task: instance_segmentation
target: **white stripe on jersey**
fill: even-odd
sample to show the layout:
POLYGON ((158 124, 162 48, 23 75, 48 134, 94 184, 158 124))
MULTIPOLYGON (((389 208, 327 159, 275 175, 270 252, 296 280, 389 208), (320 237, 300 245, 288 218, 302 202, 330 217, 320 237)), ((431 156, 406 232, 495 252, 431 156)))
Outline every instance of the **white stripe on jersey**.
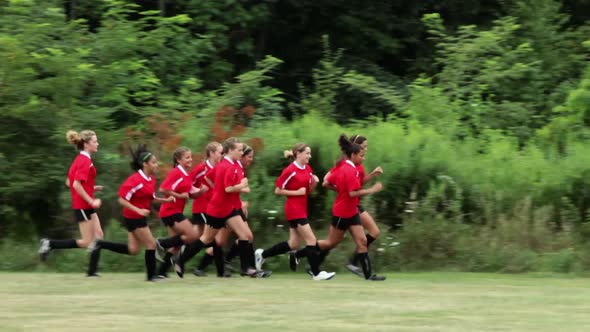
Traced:
POLYGON ((282 184, 281 189, 285 189, 285 188, 287 184, 290 180, 292 177, 296 175, 296 172, 295 171, 285 180, 286 181, 282 184))
POLYGON ((174 190, 175 190, 175 189, 180 183, 183 179, 182 177, 180 178, 173 184, 171 189, 174 190))
POLYGON ((143 188, 143 183, 140 183, 140 184, 131 189, 125 196, 125 198, 127 201, 131 201, 130 200, 134 194, 136 192, 142 188, 143 188))

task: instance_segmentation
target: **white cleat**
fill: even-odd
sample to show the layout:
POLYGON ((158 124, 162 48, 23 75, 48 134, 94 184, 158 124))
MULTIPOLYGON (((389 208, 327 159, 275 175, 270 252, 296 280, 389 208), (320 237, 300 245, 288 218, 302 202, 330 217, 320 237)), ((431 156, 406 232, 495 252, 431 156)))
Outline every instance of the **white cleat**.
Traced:
POLYGON ((328 280, 332 279, 335 275, 337 273, 333 272, 330 272, 322 271, 315 276, 313 276, 313 280, 328 280))
POLYGON ((47 257, 51 249, 49 240, 45 238, 44 238, 40 240, 40 247, 38 251, 38 252, 42 261, 46 261, 47 259, 47 257))
POLYGON ((264 250, 259 248, 259 249, 256 250, 254 254, 255 258, 255 266, 258 271, 262 270, 262 265, 264 264, 265 260, 262 255, 264 251, 264 250))

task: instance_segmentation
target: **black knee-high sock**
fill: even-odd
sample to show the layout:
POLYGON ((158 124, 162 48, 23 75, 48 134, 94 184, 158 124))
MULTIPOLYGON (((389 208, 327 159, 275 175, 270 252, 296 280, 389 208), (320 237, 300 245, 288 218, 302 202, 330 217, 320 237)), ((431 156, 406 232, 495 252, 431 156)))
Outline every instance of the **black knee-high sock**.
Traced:
POLYGON ((167 273, 171 266, 172 265, 171 260, 171 259, 173 255, 171 252, 166 252, 164 259, 163 258, 164 262, 160 265, 158 272, 158 275, 167 276, 167 273))
POLYGON ((238 240, 238 245, 240 260, 241 272, 245 272, 250 268, 251 268, 249 261, 249 244, 247 240, 238 240))
POLYGON ((225 270, 225 265, 223 252, 223 248, 216 244, 213 247, 214 259, 217 272, 217 276, 222 277, 224 276, 225 270))
POLYGON ((155 250, 151 250, 147 249, 146 248, 144 257, 147 275, 147 280, 151 280, 154 277, 156 268, 155 250))
POLYGON ((92 251, 90 257, 89 261, 89 265, 87 273, 90 276, 95 275, 98 269, 98 264, 100 257, 100 248, 96 248, 96 249, 92 251))
POLYGON ((320 250, 318 256, 319 259, 318 264, 319 265, 323 264, 324 261, 327 255, 329 254, 330 250, 320 250))
POLYGON ((79 248, 75 239, 68 239, 66 240, 49 240, 49 245, 51 249, 64 249, 79 248))
POLYGON ((317 249, 315 245, 310 245, 312 246, 306 246, 305 250, 307 255, 308 261, 312 272, 314 276, 318 275, 320 271, 319 266, 319 257, 317 249))
POLYGON ((197 268, 199 270, 204 270, 213 262, 214 258, 214 256, 212 256, 207 253, 204 254, 197 268))
POLYGON ((101 240, 98 240, 96 244, 98 246, 102 249, 106 249, 117 253, 129 255, 130 254, 127 243, 120 243, 101 240))
POLYGON ((370 259, 368 253, 358 253, 358 258, 360 262, 365 278, 365 279, 369 279, 372 275, 372 271, 370 259))
POLYGON ((207 245, 203 243, 200 239, 188 245, 187 245, 184 251, 180 256, 177 263, 181 266, 184 266, 184 263, 191 259, 195 255, 202 249, 207 245))
POLYGON ((283 241, 285 242, 280 242, 268 249, 263 251, 262 256, 264 258, 272 257, 275 256, 286 253, 291 250, 287 241, 283 241))
POLYGON ((248 260, 249 266, 254 267, 255 267, 255 260, 254 251, 254 247, 252 242, 248 242, 248 260))
POLYGON ((230 248, 230 249, 225 258, 225 259, 227 262, 231 262, 239 253, 238 242, 236 241, 235 240, 230 248))
POLYGON ((169 248, 173 247, 182 246, 184 243, 181 238, 181 235, 177 235, 172 237, 161 239, 158 241, 163 248, 169 248))
MULTIPOLYGON (((354 252, 351 257, 349 261, 351 262, 349 263, 356 266, 359 262, 356 252, 354 252)), ((367 242, 367 248, 377 239, 375 238, 369 234, 366 234, 367 242)))

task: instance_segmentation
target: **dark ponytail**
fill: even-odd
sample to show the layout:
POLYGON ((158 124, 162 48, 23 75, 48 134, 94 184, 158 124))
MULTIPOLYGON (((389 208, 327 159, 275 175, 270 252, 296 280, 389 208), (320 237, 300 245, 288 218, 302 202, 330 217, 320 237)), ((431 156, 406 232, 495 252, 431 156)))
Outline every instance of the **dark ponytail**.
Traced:
POLYGON ((359 153, 362 149, 363 148, 359 144, 353 143, 347 138, 345 134, 341 134, 338 140, 339 145, 343 154, 350 158, 352 154, 354 154, 359 153))
POLYGON ((143 167, 143 163, 148 162, 151 158, 154 155, 148 151, 146 146, 145 144, 141 144, 137 146, 136 150, 134 150, 130 149, 132 160, 130 163, 131 168, 136 171, 141 170, 143 167))

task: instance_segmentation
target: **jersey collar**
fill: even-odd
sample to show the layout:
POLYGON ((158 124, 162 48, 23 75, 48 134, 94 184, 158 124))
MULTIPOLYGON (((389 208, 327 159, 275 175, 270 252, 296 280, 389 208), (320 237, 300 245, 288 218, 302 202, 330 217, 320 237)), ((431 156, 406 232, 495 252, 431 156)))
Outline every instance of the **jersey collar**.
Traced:
POLYGON ((90 159, 91 159, 91 155, 86 151, 82 150, 81 152, 80 150, 80 154, 81 154, 89 158, 90 159))
POLYGON ((149 177, 143 172, 144 171, 140 169, 139 171, 138 171, 143 178, 148 181, 151 181, 151 177, 149 177))
POLYGON ((227 156, 224 156, 224 159, 230 162, 232 165, 235 164, 233 160, 227 156))
POLYGON ((356 165, 350 160, 348 159, 347 158, 346 163, 350 165, 356 169, 356 165))
POLYGON ((305 170, 306 167, 303 165, 299 165, 301 164, 297 163, 297 161, 294 161, 293 164, 298 168, 302 170, 305 170))
POLYGON ((185 176, 188 176, 188 174, 184 168, 180 165, 177 165, 177 166, 185 176))

